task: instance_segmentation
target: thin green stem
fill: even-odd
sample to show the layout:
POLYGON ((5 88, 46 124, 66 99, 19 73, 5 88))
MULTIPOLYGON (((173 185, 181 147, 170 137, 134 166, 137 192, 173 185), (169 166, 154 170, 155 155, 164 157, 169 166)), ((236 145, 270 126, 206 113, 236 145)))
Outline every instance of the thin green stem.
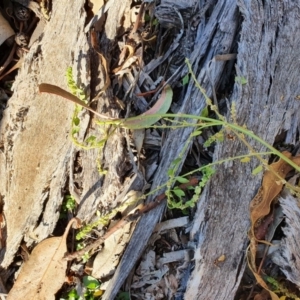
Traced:
MULTIPOLYGON (((274 153, 272 152, 261 152, 257 153, 252 153, 236 156, 224 159, 214 162, 210 163, 206 165, 184 174, 180 176, 182 177, 186 177, 192 175, 197 172, 199 172, 205 168, 208 167, 210 167, 221 164, 228 161, 233 161, 239 159, 241 159, 247 157, 252 157, 256 155, 269 155, 274 153)), ((155 189, 144 195, 144 197, 147 197, 153 194, 167 186, 168 182, 159 186, 155 189)))

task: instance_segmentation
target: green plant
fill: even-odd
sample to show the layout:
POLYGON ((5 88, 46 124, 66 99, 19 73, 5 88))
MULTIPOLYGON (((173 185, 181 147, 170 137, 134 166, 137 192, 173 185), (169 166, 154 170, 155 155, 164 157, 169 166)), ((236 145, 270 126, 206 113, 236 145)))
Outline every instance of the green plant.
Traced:
POLYGON ((73 212, 75 210, 76 206, 76 201, 74 197, 70 195, 66 195, 64 198, 62 205, 60 214, 60 218, 66 218, 68 213, 69 212, 73 212))
MULTIPOLYGON (((284 295, 284 297, 289 297, 287 298, 298 300, 299 298, 297 295, 289 291, 287 287, 284 285, 285 284, 278 281, 278 280, 270 276, 264 275, 263 277, 265 281, 267 281, 272 287, 272 289, 275 293, 284 295)), ((279 299, 284 299, 282 298, 281 298, 279 299)))
POLYGON ((101 283, 95 278, 91 276, 84 276, 83 279, 83 285, 84 287, 81 295, 78 295, 76 289, 72 289, 72 290, 68 292, 67 297, 61 298, 61 300, 95 300, 100 299, 100 298, 103 293, 102 289, 101 291, 100 289, 101 283))
POLYGON ((131 298, 129 292, 119 292, 116 298, 116 300, 130 300, 131 298))
MULTIPOLYGON (((203 187, 214 173, 213 166, 230 160, 238 159, 245 163, 253 156, 259 160, 260 164, 253 172, 256 174, 264 168, 268 168, 268 162, 261 156, 272 154, 277 156, 299 171, 299 167, 279 151, 245 127, 237 124, 235 103, 232 104, 231 111, 231 116, 232 122, 227 121, 225 117, 218 112, 218 109, 207 95, 205 90, 199 85, 188 60, 186 60, 189 70, 189 74, 197 87, 202 93, 206 101, 206 107, 200 116, 184 114, 167 114, 172 98, 172 90, 168 86, 164 89, 161 97, 153 107, 145 113, 136 117, 125 119, 110 119, 94 111, 85 104, 82 90, 77 87, 71 75, 71 69, 67 70, 68 85, 73 94, 79 95, 80 99, 68 94, 68 93, 57 87, 45 84, 40 85, 40 91, 56 94, 76 103, 76 106, 72 120, 72 139, 75 144, 85 149, 97 148, 102 149, 106 141, 116 128, 121 127, 130 129, 153 128, 169 128, 173 129, 193 126, 196 129, 190 135, 178 157, 173 162, 168 171, 169 179, 167 182, 146 195, 147 196, 165 187, 167 188, 166 193, 169 208, 174 208, 185 209, 194 206, 203 187), (224 134, 229 134, 240 140, 248 148, 248 152, 243 155, 232 158, 228 158, 196 169, 188 173, 178 176, 184 153, 186 152, 194 137, 201 134, 205 128, 215 126, 222 129, 205 142, 204 146, 208 147, 212 142, 221 142, 224 138, 224 134), (75 137, 80 129, 80 123, 79 114, 82 108, 81 107, 91 110, 94 114, 99 116, 101 120, 96 122, 103 130, 105 136, 99 139, 93 136, 89 137, 85 140, 85 145, 79 143, 75 137), (198 186, 194 188, 194 194, 189 200, 185 201, 185 192, 176 186, 176 182, 180 183, 189 180, 186 178, 197 172, 202 172, 202 178, 198 186), (269 150, 258 154, 252 147, 247 139, 255 140, 269 150), (215 113, 216 118, 208 118, 208 108, 215 113), (163 118, 167 122, 159 126, 154 123, 163 118), (113 129, 107 134, 107 129, 111 125, 113 129), (187 122, 192 119, 195 122, 187 122)), ((83 228, 77 236, 77 239, 81 239, 93 229, 101 224, 106 225, 111 217, 118 209, 105 216, 100 217, 98 221, 83 228)), ((241 84, 247 84, 246 79, 240 78, 235 79, 241 84)), ((300 189, 286 184, 299 193, 300 189)))

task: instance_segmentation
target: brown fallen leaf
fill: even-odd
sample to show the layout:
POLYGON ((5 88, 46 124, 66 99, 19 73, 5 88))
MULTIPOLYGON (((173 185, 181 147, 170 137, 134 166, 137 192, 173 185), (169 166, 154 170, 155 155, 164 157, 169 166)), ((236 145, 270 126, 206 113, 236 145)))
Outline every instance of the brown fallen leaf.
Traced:
MULTIPOLYGON (((280 160, 270 165, 269 170, 265 171, 263 178, 262 185, 257 194, 250 203, 251 234, 255 237, 255 227, 257 227, 257 222, 259 222, 263 217, 267 216, 270 212, 271 203, 280 192, 283 187, 283 183, 279 180, 278 176, 284 179, 288 172, 292 170, 291 166, 281 159, 280 160)), ((291 159, 291 153, 286 151, 282 153, 287 157, 291 159)))
MULTIPOLYGON (((285 176, 294 168, 280 158, 278 161, 270 165, 268 170, 264 173, 262 185, 257 194, 250 203, 249 207, 250 211, 251 228, 249 234, 250 244, 248 249, 247 258, 249 267, 253 273, 258 283, 266 290, 270 293, 272 300, 279 300, 278 296, 274 292, 270 291, 267 285, 260 275, 260 271, 256 265, 256 260, 257 246, 259 242, 266 243, 263 239, 269 225, 273 218, 270 214, 271 206, 274 201, 281 191, 284 185, 285 176)), ((295 164, 300 165, 300 156, 293 157, 288 151, 284 151, 282 154, 293 161, 295 164)))
POLYGON ((16 281, 8 295, 6 300, 14 300, 18 299, 29 300, 35 299, 36 300, 46 300, 55 299, 55 294, 61 287, 65 280, 65 274, 67 266, 67 261, 63 259, 64 256, 67 251, 66 239, 71 226, 74 222, 77 226, 81 225, 79 219, 73 218, 69 223, 65 231, 63 236, 49 238, 43 241, 36 246, 30 255, 29 260, 25 262, 21 268, 19 275, 16 281))

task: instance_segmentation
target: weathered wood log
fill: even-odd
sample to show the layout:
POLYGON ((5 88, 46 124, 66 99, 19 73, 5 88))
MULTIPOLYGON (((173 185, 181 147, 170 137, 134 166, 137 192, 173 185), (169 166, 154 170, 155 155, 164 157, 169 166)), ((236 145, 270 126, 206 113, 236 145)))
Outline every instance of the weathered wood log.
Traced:
MULTIPOLYGON (((291 3, 283 4, 279 1, 274 3, 252 2, 239 2, 239 7, 243 20, 237 60, 237 75, 247 78, 247 86, 236 84, 230 102, 235 102, 237 110, 237 122, 246 126, 270 144, 273 144, 278 135, 285 133, 285 143, 295 143, 299 120, 299 103, 294 99, 300 90, 296 73, 300 62, 296 63, 294 58, 300 46, 300 38, 296 33, 300 27, 296 6, 291 3)), ((195 257, 195 268, 190 279, 185 297, 187 299, 195 298, 200 299, 234 299, 245 264, 245 249, 247 244, 248 216, 248 204, 256 192, 259 179, 250 173, 256 165, 256 161, 248 165, 243 165, 239 162, 223 164, 217 169, 217 173, 205 190, 200 199, 194 226, 192 232, 192 238, 198 241, 198 245, 195 257), (222 254, 226 255, 226 260, 220 269, 214 267, 211 262, 222 254), (213 288, 217 282, 219 288, 213 288), (224 281, 220 282, 221 277, 224 281)), ((238 141, 227 141, 217 146, 214 159, 216 161, 229 156, 233 156, 244 152, 238 141)), ((255 150, 260 151, 266 150, 262 145, 251 142, 255 150)))
POLYGON ((5 268, 11 263, 22 239, 31 244, 42 240, 51 234, 59 217, 60 207, 63 199, 64 189, 69 172, 69 162, 71 155, 72 144, 68 136, 70 129, 70 119, 74 106, 69 103, 51 95, 38 94, 38 84, 44 82, 55 84, 68 90, 65 75, 68 66, 72 66, 78 77, 78 82, 85 87, 89 87, 89 62, 87 53, 89 49, 86 36, 83 32, 85 21, 84 0, 73 3, 66 1, 53 1, 53 10, 51 19, 44 29, 43 35, 35 43, 27 54, 14 84, 14 94, 8 102, 1 124, 1 129, 0 193, 3 199, 7 230, 6 248, 0 250, 4 258, 0 265, 5 268))
MULTIPOLYGON (((88 43, 85 31, 86 13, 84 9, 84 2, 80 1, 72 4, 67 1, 53 1, 51 17, 38 41, 33 44, 14 83, 14 95, 9 101, 1 123, 0 195, 4 203, 4 213, 6 221, 6 247, 1 250, 1 267, 6 268, 11 264, 23 238, 29 246, 46 238, 52 233, 57 222, 64 193, 69 190, 79 201, 78 217, 88 222, 94 217, 98 208, 104 213, 109 211, 121 201, 128 190, 132 189, 141 190, 143 181, 138 174, 132 178, 125 179, 126 171, 132 168, 126 152, 126 143, 121 132, 114 134, 108 141, 101 156, 98 149, 87 151, 76 149, 69 139, 70 121, 74 106, 61 98, 52 95, 38 94, 38 83, 51 83, 68 90, 65 76, 67 67, 72 66, 75 80, 79 86, 85 89, 86 94, 94 96, 104 85, 104 73, 97 56, 88 43), (106 176, 100 175, 97 165, 100 155, 102 160, 101 165, 107 172, 106 176)), ((119 1, 116 5, 110 7, 101 49, 108 61, 112 59, 110 49, 116 42, 117 31, 122 25, 123 18, 129 11, 131 1, 119 1)), ((81 117, 79 140, 85 135, 94 134, 99 138, 103 133, 99 128, 91 126, 89 113, 84 112, 81 117)), ((111 115, 117 117, 119 110, 110 108, 111 92, 109 88, 99 102, 97 110, 101 111, 108 108, 111 115)), ((7 273, 3 270, 4 278, 7 278, 7 273)))
POLYGON ((288 189, 284 189, 279 198, 279 201, 284 213, 286 226, 283 229, 285 237, 281 241, 279 249, 272 254, 272 259, 281 269, 286 276, 288 280, 296 284, 299 289, 300 285, 300 257, 299 253, 300 229, 300 215, 299 200, 292 196, 288 189))

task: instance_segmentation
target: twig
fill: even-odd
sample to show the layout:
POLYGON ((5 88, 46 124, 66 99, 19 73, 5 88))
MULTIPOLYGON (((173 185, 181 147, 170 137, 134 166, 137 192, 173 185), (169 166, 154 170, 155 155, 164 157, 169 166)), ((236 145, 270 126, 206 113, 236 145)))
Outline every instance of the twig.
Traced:
POLYGON ((1 80, 6 76, 16 69, 20 68, 23 62, 24 58, 22 56, 14 66, 13 66, 6 72, 1 76, 0 75, 0 80, 1 80))
MULTIPOLYGON (((16 46, 17 46, 15 42, 14 43, 14 44, 8 57, 4 63, 2 67, 1 65, 0 71, 0 75, 4 72, 5 68, 9 65, 13 58, 14 54, 16 50, 16 46)), ((2 78, 1 76, 0 80, 2 78)))

